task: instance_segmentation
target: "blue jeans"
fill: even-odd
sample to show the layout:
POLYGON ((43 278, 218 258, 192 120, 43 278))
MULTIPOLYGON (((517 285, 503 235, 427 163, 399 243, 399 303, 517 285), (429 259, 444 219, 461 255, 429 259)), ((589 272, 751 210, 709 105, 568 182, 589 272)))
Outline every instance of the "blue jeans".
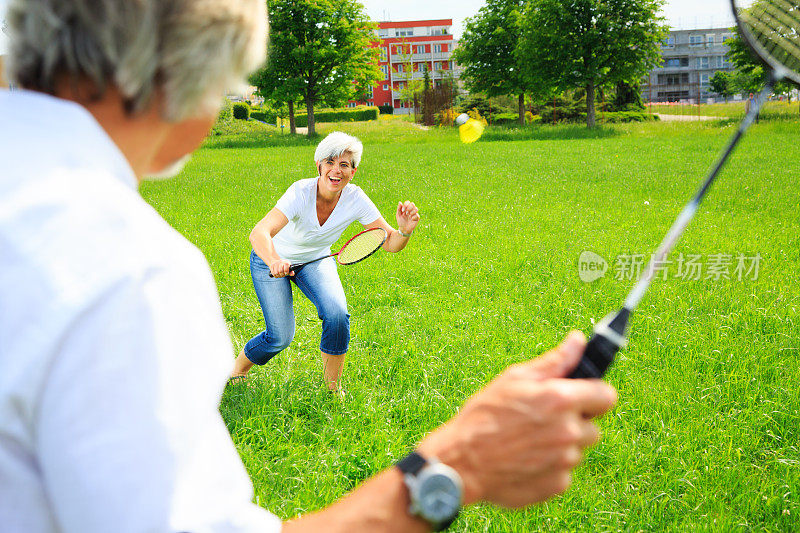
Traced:
POLYGON ((322 321, 322 336, 320 346, 322 352, 333 355, 341 355, 347 353, 350 337, 349 317, 346 299, 338 274, 335 260, 330 258, 307 265, 297 271, 295 277, 269 278, 270 270, 257 254, 250 252, 250 268, 254 287, 265 319, 265 330, 248 341, 244 349, 245 354, 249 360, 256 364, 263 365, 287 347, 292 342, 295 332, 295 318, 293 308, 293 298, 290 284, 292 280, 315 306, 322 321))

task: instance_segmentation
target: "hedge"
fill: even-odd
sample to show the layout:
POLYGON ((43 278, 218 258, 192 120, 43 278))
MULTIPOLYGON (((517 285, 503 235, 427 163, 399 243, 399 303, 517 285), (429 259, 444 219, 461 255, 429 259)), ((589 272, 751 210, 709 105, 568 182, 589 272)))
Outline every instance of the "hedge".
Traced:
POLYGON ((233 103, 233 118, 241 120, 247 120, 250 115, 250 106, 246 103, 241 102, 233 103))
MULTIPOLYGON (((322 110, 314 113, 315 119, 315 123, 326 122, 351 122, 377 120, 379 115, 379 111, 377 107, 368 107, 366 108, 353 108, 337 110, 322 110)), ((308 127, 307 114, 296 114, 295 121, 297 127, 308 127)))

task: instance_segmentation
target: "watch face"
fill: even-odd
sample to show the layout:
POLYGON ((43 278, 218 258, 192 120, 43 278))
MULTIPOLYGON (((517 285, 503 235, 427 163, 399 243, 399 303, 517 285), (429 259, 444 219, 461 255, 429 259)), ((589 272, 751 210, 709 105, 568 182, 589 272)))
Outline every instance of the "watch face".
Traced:
POLYGON ((434 523, 439 523, 447 521, 453 518, 460 508, 460 491, 451 478, 441 474, 435 474, 425 479, 419 489, 420 499, 419 504, 422 516, 434 523))

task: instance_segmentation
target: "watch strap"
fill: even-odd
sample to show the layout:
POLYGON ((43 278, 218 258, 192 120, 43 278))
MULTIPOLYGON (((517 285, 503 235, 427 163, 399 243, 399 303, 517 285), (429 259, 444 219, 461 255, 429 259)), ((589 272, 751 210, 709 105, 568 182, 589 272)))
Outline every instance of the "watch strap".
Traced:
POLYGON ((399 470, 405 474, 415 475, 429 462, 416 451, 413 451, 395 464, 399 469, 399 470))

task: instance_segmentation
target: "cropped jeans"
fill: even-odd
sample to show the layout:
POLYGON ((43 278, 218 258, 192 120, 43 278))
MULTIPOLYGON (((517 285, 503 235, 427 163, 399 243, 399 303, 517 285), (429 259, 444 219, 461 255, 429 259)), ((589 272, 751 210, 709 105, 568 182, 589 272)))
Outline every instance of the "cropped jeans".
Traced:
POLYGON ((322 334, 320 348, 322 352, 333 355, 341 355, 347 353, 350 337, 350 316, 347 310, 347 302, 341 282, 338 276, 336 262, 332 257, 305 266, 297 271, 295 277, 269 278, 270 269, 256 253, 250 252, 250 267, 253 284, 264 316, 265 330, 248 341, 244 349, 245 356, 254 364, 263 365, 291 344, 295 333, 295 320, 291 282, 295 283, 306 297, 314 304, 322 321, 322 334))

